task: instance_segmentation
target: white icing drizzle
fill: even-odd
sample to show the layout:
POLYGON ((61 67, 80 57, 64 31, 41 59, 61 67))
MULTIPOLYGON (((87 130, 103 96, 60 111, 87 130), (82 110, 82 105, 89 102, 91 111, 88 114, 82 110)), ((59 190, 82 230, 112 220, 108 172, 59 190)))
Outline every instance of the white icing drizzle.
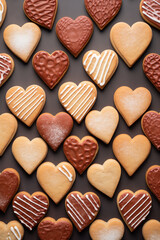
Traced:
POLYGON ((0 0, 0 4, 2 9, 0 11, 0 23, 2 20, 2 18, 4 10, 4 5, 3 5, 1 0, 0 0))
MULTIPOLYGON (((146 205, 146 207, 142 209, 139 213, 135 215, 135 217, 131 219, 128 224, 131 224, 134 221, 135 218, 137 218, 137 216, 139 216, 148 207, 148 209, 147 210, 150 210, 151 209, 151 206, 149 206, 151 204, 151 201, 146 205), (149 207, 148 206, 149 206, 149 207)), ((136 211, 134 213, 137 211, 137 208, 136 211)))
POLYGON ((139 203, 145 196, 145 194, 143 194, 143 195, 130 209, 123 215, 125 216, 139 203))
POLYGON ((82 224, 83 224, 82 220, 78 217, 70 205, 67 205, 68 209, 69 208, 72 213, 73 214, 74 214, 78 221, 82 224))
POLYGON ((13 234, 16 238, 17 240, 21 240, 21 234, 17 226, 13 226, 15 227, 11 227, 10 229, 13 234))
POLYGON ((62 165, 62 168, 61 167, 58 167, 59 171, 67 177, 69 181, 72 182, 73 178, 72 174, 70 172, 65 165, 62 165), (62 168, 64 168, 62 169, 62 168), (63 169, 65 169, 63 170, 63 169), (66 170, 64 171, 64 170, 66 170), (66 172, 65 171, 66 171, 66 172))
MULTIPOLYGON (((37 223, 37 221, 35 221, 32 217, 22 210, 14 205, 13 204, 14 209, 18 209, 17 210, 22 213, 29 218, 34 222, 37 223)), ((33 225, 32 222, 31 224, 33 225)))
POLYGON ((124 198, 122 198, 119 202, 119 204, 127 198, 129 194, 127 193, 124 198))
MULTIPOLYGON (((147 212, 148 213, 148 212, 151 207, 145 211, 135 222, 131 225, 131 227, 135 226, 135 225, 142 217, 143 219, 144 220, 145 220, 145 216, 147 212)), ((147 214, 147 215, 148 215, 148 214, 147 214)))
MULTIPOLYGON (((37 216, 39 215, 30 210, 26 208, 22 205, 20 204, 16 201, 14 201, 14 205, 15 204, 19 206, 27 211, 32 213, 33 215, 37 216)), ((15 205, 14 206, 15 208, 15 205)))
POLYGON ((38 212, 40 212, 40 210, 36 208, 27 202, 22 199, 18 196, 17 197, 18 199, 26 204, 38 212))
POLYGON ((80 197, 77 193, 78 200, 79 199, 81 202, 91 214, 91 215, 95 216, 95 215, 88 207, 85 203, 80 197))
POLYGON ((98 211, 98 209, 91 200, 87 194, 86 196, 87 200, 89 201, 96 211, 98 211))
POLYGON ((19 117, 20 119, 24 119, 25 122, 44 100, 44 95, 38 94, 37 87, 32 86, 34 87, 32 87, 24 93, 22 92, 24 91, 17 92, 21 89, 19 88, 12 94, 8 97, 7 96, 7 100, 11 99, 8 103, 8 105, 13 102, 13 108, 18 118, 19 117), (22 95, 20 94, 23 93, 22 95), (20 97, 18 96, 21 95, 20 97), (28 112, 28 116, 27 114, 28 112))
POLYGON ((25 222, 21 219, 22 220, 20 220, 22 224, 23 224, 31 230, 33 229, 25 222))
POLYGON ((79 84, 79 86, 75 89, 72 92, 73 86, 68 89, 69 85, 68 85, 64 88, 60 94, 61 95, 62 95, 60 99, 65 99, 61 102, 64 103, 64 107, 69 107, 65 109, 68 111, 71 111, 71 115, 75 117, 77 119, 81 116, 80 120, 84 117, 89 108, 91 107, 95 100, 95 96, 88 104, 88 102, 92 96, 93 92, 93 88, 89 85, 85 84, 79 84), (76 108, 72 111, 73 107, 77 104, 76 108), (79 94, 78 98, 76 99, 75 99, 78 94, 79 94), (67 96, 68 92, 70 94, 67 96), (66 92, 64 91, 65 89, 66 91, 66 92), (84 106, 84 110, 83 108, 84 106))
POLYGON ((106 78, 112 63, 113 59, 115 55, 115 53, 109 50, 106 50, 102 58, 101 59, 101 55, 98 55, 94 53, 91 51, 88 53, 86 58, 84 62, 83 63, 84 66, 86 66, 86 71, 89 71, 89 74, 95 74, 94 79, 95 81, 98 80, 97 83, 101 86, 103 86, 105 84, 106 78), (90 72, 89 69, 89 68, 93 62, 94 57, 96 59, 91 70, 90 72), (90 59, 87 65, 87 62, 90 56, 90 59), (95 72, 96 68, 98 70, 95 72), (102 68, 102 64, 104 64, 103 66, 102 68), (99 79, 97 79, 98 77, 99 75, 99 79), (101 75, 100 73, 101 71, 101 75))
POLYGON ((120 210, 122 211, 132 200, 135 196, 134 194, 127 202, 120 210))
POLYGON ((96 199, 92 196, 94 195, 90 195, 97 207, 99 208, 101 206, 94 200, 96 199))
POLYGON ((144 215, 142 219, 141 217, 141 220, 133 227, 134 229, 143 221, 144 221, 150 212, 148 212, 145 216, 144 215))
POLYGON ((47 208, 33 201, 25 195, 22 196, 30 202, 46 210, 47 210, 47 208))
POLYGON ((72 207, 82 220, 84 223, 85 221, 85 220, 82 216, 73 205, 69 200, 68 198, 67 201, 68 205, 70 205, 72 207))
POLYGON ((73 215, 72 215, 70 211, 68 211, 68 213, 77 224, 81 229, 82 227, 77 221, 73 215))
MULTIPOLYGON (((5 61, 9 63, 11 63, 11 61, 8 57, 4 55, 0 55, 0 67, 3 69, 0 69, 0 84, 1 84, 4 78, 4 74, 8 74, 6 73, 11 70, 9 66, 9 65, 4 62, 5 61), (2 61, 3 58, 4 61, 2 61)), ((0 2, 1 4, 1 0, 0 2)))
MULTIPOLYGON (((15 214, 19 216, 27 222, 33 226, 35 225, 26 219, 26 218, 16 211, 14 211, 15 214)), ((19 219, 20 221, 22 220, 20 219, 19 219)))
POLYGON ((47 206, 49 204, 39 199, 35 196, 32 197, 37 200, 39 202, 47 206))
MULTIPOLYGON (((145 5, 142 5, 142 9, 143 9, 142 13, 152 20, 158 23, 160 23, 160 8, 159 11, 156 11, 156 9, 152 7, 148 4, 147 3, 145 0, 143 3, 145 5), (149 15, 151 14, 155 16, 153 16, 149 15), (149 14, 147 13, 148 11, 149 13, 149 14)), ((152 0, 154 3, 160 6, 160 2, 159 4, 156 0, 152 0)))

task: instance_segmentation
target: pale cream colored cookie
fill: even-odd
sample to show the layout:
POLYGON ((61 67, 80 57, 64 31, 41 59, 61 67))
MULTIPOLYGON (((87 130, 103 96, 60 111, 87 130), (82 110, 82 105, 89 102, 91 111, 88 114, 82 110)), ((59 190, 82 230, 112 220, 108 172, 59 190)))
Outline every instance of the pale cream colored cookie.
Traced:
POLYGON ((87 172, 87 177, 89 182, 96 188, 111 198, 112 198, 119 182, 121 174, 121 168, 119 164, 116 160, 112 159, 108 159, 102 164, 104 165, 98 164, 94 164, 90 166, 87 172))
POLYGON ((152 219, 148 221, 143 225, 142 231, 143 237, 145 240, 159 240, 160 238, 160 222, 154 219, 152 219))
POLYGON ((124 234, 124 226, 121 220, 120 220, 116 218, 112 218, 107 222, 104 221, 99 219, 95 220, 91 225, 89 229, 89 233, 92 240, 121 240, 124 234))
POLYGON ((126 134, 120 134, 114 139, 112 147, 114 155, 115 155, 118 160, 124 168, 128 174, 130 176, 134 174, 134 173, 146 159, 149 154, 151 149, 151 145, 149 140, 143 135, 137 135, 133 138, 126 134))
POLYGON ((18 126, 17 120, 16 119, 13 115, 8 113, 3 113, 5 114, 0 115, 0 156, 2 156, 2 155, 9 144, 12 140, 14 136, 16 133, 18 126))
POLYGON ((126 86, 122 86, 115 91, 114 96, 114 102, 116 107, 124 119, 128 126, 131 126, 137 119, 141 117, 141 116, 147 109, 151 103, 152 98, 151 94, 149 90, 143 87, 136 88, 134 91, 130 88, 126 86))
POLYGON ((109 143, 117 127, 119 120, 119 115, 117 111, 114 107, 109 106, 105 106, 101 111, 94 110, 89 113, 86 117, 85 122, 86 127, 90 133, 100 139, 107 144, 109 143))
POLYGON ((16 86, 15 86, 9 89, 6 94, 6 102, 11 112, 18 118, 28 126, 30 127, 33 123, 39 114, 42 110, 44 106, 46 98, 45 92, 44 91, 40 86, 36 85, 30 85, 25 91, 22 87, 16 86))
POLYGON ((22 240, 23 238, 24 233, 24 229, 22 225, 17 221, 11 221, 7 224, 3 223, 5 222, 0 221, 0 240, 22 240))
POLYGON ((152 30, 149 25, 143 22, 138 22, 134 23, 131 27, 126 23, 124 22, 120 22, 115 24, 112 28, 110 32, 110 39, 113 46, 117 52, 129 67, 132 67, 134 64, 140 57, 147 48, 150 43, 152 39, 152 30))
POLYGON ((59 163, 56 167, 53 163, 49 162, 46 162, 41 165, 40 166, 37 171, 37 179, 39 183, 44 190, 56 204, 60 202, 61 200, 66 194, 70 189, 75 181, 76 175, 75 171, 71 164, 66 162, 63 162, 59 163))
POLYGON ((62 84, 60 88, 58 93, 59 101, 60 101, 62 105, 78 123, 80 123, 93 106, 96 100, 97 96, 97 91, 95 85, 88 81, 82 81, 78 86, 73 82, 69 82, 62 84))
POLYGON ((12 152, 16 160, 27 173, 30 174, 34 171, 37 167, 45 158, 47 154, 48 150, 47 144, 40 138, 35 138, 31 141, 26 137, 25 137, 22 136, 15 139, 12 145, 12 152))
POLYGON ((4 21, 6 15, 7 9, 7 7, 6 0, 0 0, 0 27, 1 27, 4 21))
POLYGON ((84 54, 82 62, 85 70, 93 81, 97 84, 99 88, 103 89, 105 86, 109 81, 116 70, 118 66, 118 57, 116 53, 112 50, 105 50, 100 54, 98 51, 92 50, 89 51, 84 54))
POLYGON ((41 36, 41 31, 39 27, 36 24, 29 22, 27 23, 26 23, 21 27, 15 24, 12 24, 5 28, 3 35, 4 40, 9 49, 18 57, 25 62, 29 62, 28 61, 38 44, 40 40, 41 36))

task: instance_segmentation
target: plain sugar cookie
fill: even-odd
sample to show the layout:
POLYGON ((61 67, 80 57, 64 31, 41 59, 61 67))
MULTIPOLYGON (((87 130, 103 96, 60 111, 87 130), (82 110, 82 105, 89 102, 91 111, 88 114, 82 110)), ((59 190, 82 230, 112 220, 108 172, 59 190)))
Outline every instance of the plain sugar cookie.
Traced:
POLYGON ((142 232, 144 240, 156 240, 160 239, 160 222, 154 219, 152 219, 148 221, 143 225, 142 232))

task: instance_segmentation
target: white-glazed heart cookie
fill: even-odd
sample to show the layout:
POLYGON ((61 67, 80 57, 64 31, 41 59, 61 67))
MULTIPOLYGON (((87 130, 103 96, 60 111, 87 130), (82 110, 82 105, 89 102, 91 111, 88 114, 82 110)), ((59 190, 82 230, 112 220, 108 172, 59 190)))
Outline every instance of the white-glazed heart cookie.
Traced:
POLYGON ((97 91, 95 85, 88 81, 82 81, 78 86, 73 82, 68 82, 63 84, 59 89, 58 95, 59 99, 59 100, 64 108, 68 111, 73 118, 79 123, 82 121, 85 116, 93 106, 96 100, 97 95, 97 91))
POLYGON ((109 143, 117 127, 119 120, 119 115, 117 111, 114 107, 109 106, 105 106, 101 111, 94 110, 89 113, 86 117, 85 122, 86 127, 90 133, 100 139, 107 144, 109 143))
POLYGON ((121 168, 119 164, 116 160, 112 159, 108 159, 102 164, 104 165, 98 164, 94 164, 90 166, 87 172, 87 177, 90 183, 96 188, 111 198, 112 198, 119 182, 121 174, 121 168))
POLYGON ((0 0, 0 27, 1 27, 4 21, 6 15, 7 9, 7 7, 6 0, 0 0))
POLYGON ((17 221, 11 221, 7 224, 5 224, 5 223, 1 221, 0 224, 0 240, 21 240, 23 239, 24 231, 23 226, 17 221))
POLYGON ((12 58, 12 56, 11 58, 8 54, 4 53, 0 53, 0 87, 7 81, 12 74, 14 69, 14 62, 12 58))
POLYGON ((130 88, 125 86, 122 86, 115 91, 114 96, 114 102, 116 107, 124 119, 128 126, 131 126, 137 119, 141 117, 141 116, 147 109, 151 103, 152 98, 151 94, 149 90, 143 87, 136 88, 134 91, 130 88))
POLYGON ((107 222, 104 221, 99 219, 94 221, 91 225, 89 229, 89 233, 92 240, 121 240, 124 234, 124 226, 121 220, 120 220, 116 218, 112 218, 107 222))
POLYGON ((131 176, 134 174, 134 173, 146 159, 149 154, 151 149, 151 145, 148 139, 143 135, 137 135, 133 138, 126 134, 120 134, 114 139, 112 147, 114 155, 115 155, 118 160, 124 168, 130 177, 131 176))
POLYGON ((134 64, 140 57, 146 49, 150 43, 152 38, 152 30, 149 25, 143 22, 138 22, 134 23, 131 27, 126 23, 124 22, 120 22, 115 24, 112 28, 110 32, 110 39, 113 46, 117 52, 129 67, 132 67, 134 64))
POLYGON ((76 175, 75 171, 71 164, 66 162, 63 162, 59 163, 56 167, 53 163, 49 162, 46 162, 41 165, 40 166, 37 171, 37 179, 39 183, 44 190, 56 204, 60 202, 61 200, 66 194, 70 189, 75 181, 76 175))
POLYGON ((160 239, 160 222, 154 219, 152 219, 148 221, 143 225, 142 232, 144 240, 156 240, 160 239))
POLYGON ((12 145, 12 152, 16 160, 27 173, 30 174, 34 171, 37 167, 45 158, 47 154, 48 150, 47 144, 40 138, 35 138, 31 141, 26 137, 25 137, 22 136, 15 139, 12 145))
POLYGON ((16 86, 15 86, 9 89, 6 94, 6 102, 11 112, 18 118, 28 126, 31 126, 43 108, 45 103, 46 97, 44 90, 39 86, 37 85, 30 85, 25 91, 22 87, 16 86))
POLYGON ((5 28, 3 35, 4 40, 9 49, 18 57, 25 62, 29 62, 28 61, 38 44, 40 40, 41 36, 41 31, 39 27, 36 24, 29 22, 27 23, 26 23, 21 27, 15 24, 12 24, 5 28))
POLYGON ((112 50, 104 50, 101 54, 98 52, 94 50, 89 50, 91 51, 86 52, 84 56, 83 57, 82 63, 85 70, 93 81, 97 84, 99 88, 103 89, 105 86, 109 81, 116 70, 118 65, 118 57, 116 53, 112 50))
POLYGON ((13 115, 8 113, 3 113, 5 114, 0 115, 0 156, 2 156, 2 155, 9 144, 13 138, 17 130, 18 126, 17 120, 16 119, 13 115))

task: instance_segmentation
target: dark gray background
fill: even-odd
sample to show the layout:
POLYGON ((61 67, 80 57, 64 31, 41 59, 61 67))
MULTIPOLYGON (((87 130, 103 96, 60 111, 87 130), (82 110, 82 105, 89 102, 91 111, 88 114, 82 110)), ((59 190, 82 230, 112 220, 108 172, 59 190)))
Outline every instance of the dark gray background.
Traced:
MULTIPOLYGON (((82 57, 86 51, 94 49, 100 52, 106 49, 112 49, 109 37, 111 27, 116 23, 122 21, 126 22, 131 25, 138 21, 143 21, 139 12, 139 0, 124 0, 120 11, 116 18, 101 32, 94 23, 94 32, 90 41, 76 60, 61 44, 58 40, 55 33, 55 26, 57 21, 64 16, 75 18, 81 15, 88 15, 85 9, 84 0, 59 0, 59 4, 54 26, 51 32, 42 28, 42 38, 35 52, 42 50, 48 51, 50 53, 59 49, 63 50, 68 54, 70 61, 70 66, 68 72, 57 86, 51 91, 36 74, 32 67, 32 57, 27 64, 24 63, 10 52, 3 41, 3 30, 10 24, 14 24, 22 25, 30 20, 23 13, 23 0, 7 0, 8 9, 5 21, 0 30, 0 52, 5 52, 11 55, 15 62, 15 69, 12 76, 0 89, 0 114, 10 111, 5 102, 5 95, 8 89, 13 86, 18 85, 25 88, 32 84, 38 84, 46 91, 47 99, 43 112, 48 112, 54 115, 59 112, 64 110, 58 100, 57 92, 61 84, 68 81, 73 81, 77 83, 90 79, 85 72, 82 65, 82 57)), ((150 110, 160 111, 160 97, 158 92, 144 75, 142 68, 142 62, 145 55, 154 52, 159 53, 159 48, 160 38, 158 29, 152 28, 153 32, 153 38, 151 43, 147 50, 143 55, 130 70, 123 61, 119 57, 119 65, 117 70, 111 80, 103 90, 97 89, 98 93, 98 97, 93 109, 101 110, 105 106, 109 105, 114 106, 113 99, 113 95, 116 89, 121 86, 128 86, 134 89, 141 86, 145 87, 150 90, 153 98, 151 103, 150 110)), ((116 201, 117 194, 123 189, 129 189, 133 191, 140 189, 145 189, 151 193, 148 188, 145 181, 145 174, 147 169, 152 165, 159 164, 160 156, 158 151, 152 146, 151 152, 148 158, 133 176, 129 177, 123 168, 120 182, 113 198, 111 199, 101 193, 92 187, 87 180, 86 174, 86 170, 82 176, 77 174, 76 180, 71 190, 76 190, 84 193, 88 191, 93 191, 99 195, 102 205, 97 218, 107 221, 111 218, 117 217, 121 219, 120 215, 117 208, 116 201)), ((12 155, 11 150, 11 143, 0 160, 0 172, 7 167, 13 167, 18 171, 21 177, 21 181, 19 191, 27 191, 31 194, 35 191, 42 190, 37 181, 36 176, 36 171, 30 176, 21 168, 12 155)), ((120 115, 120 122, 113 138, 117 135, 122 133, 126 133, 133 137, 138 134, 142 134, 140 119, 129 129, 120 115)), ((98 140, 99 146, 99 152, 93 163, 102 163, 109 158, 114 158, 112 150, 112 141, 107 145, 98 140)), ((57 219, 61 217, 67 217, 64 205, 65 198, 56 206, 50 198, 50 206, 47 215, 57 219)), ((18 120, 19 124, 15 138, 19 136, 25 136, 31 139, 39 136, 35 122, 30 129, 18 120)), ((61 146, 55 154, 50 148, 45 161, 50 161, 57 165, 58 163, 66 160, 61 146)), ((160 220, 159 216, 160 210, 159 202, 153 194, 151 194, 153 201, 153 206, 147 220, 154 218, 160 220)), ((76 135, 81 138, 89 134, 83 121, 79 126, 75 121, 74 126, 71 134, 76 135)), ((125 232, 124 239, 135 240, 142 239, 141 231, 143 223, 135 232, 131 233, 125 224, 125 232)), ((0 220, 6 222, 17 219, 13 213, 11 203, 5 214, 0 213, 0 220)), ((72 239, 76 240, 85 239, 90 239, 87 227, 81 234, 74 228, 72 239)), ((36 227, 31 233, 25 228, 25 240, 31 239, 33 240, 38 239, 36 227)))

